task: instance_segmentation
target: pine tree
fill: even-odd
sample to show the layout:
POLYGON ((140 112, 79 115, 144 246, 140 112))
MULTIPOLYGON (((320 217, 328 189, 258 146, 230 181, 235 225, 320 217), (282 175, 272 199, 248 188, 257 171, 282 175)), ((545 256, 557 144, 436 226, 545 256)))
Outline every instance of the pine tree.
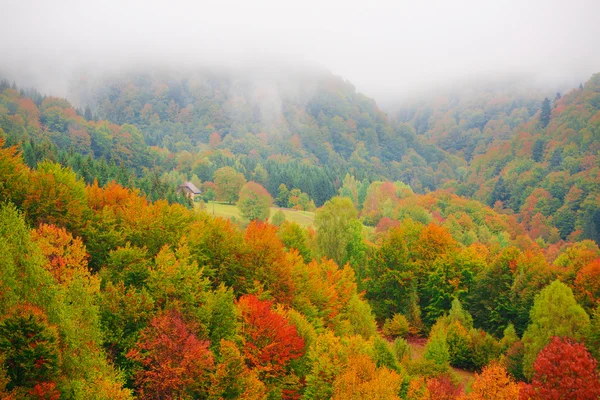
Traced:
POLYGON ((490 206, 494 206, 497 201, 501 201, 503 203, 510 199, 510 194, 502 176, 501 175, 498 179, 490 196, 490 206))
POLYGON ((550 102, 548 98, 545 98, 543 102, 542 102, 540 118, 539 121, 541 128, 546 128, 550 121, 551 111, 550 102))
POLYGON ((84 117, 87 121, 91 121, 93 118, 93 116, 90 108, 88 107, 90 106, 86 106, 84 112, 84 117))
POLYGON ((545 142, 542 138, 538 138, 534 143, 532 150, 532 159, 536 162, 541 162, 543 159, 545 146, 545 142))

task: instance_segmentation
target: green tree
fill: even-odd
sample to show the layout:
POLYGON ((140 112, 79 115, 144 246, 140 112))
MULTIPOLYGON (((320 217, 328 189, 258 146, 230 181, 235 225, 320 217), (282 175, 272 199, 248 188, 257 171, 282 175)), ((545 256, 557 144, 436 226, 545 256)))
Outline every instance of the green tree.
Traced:
POLYGON ((277 231, 277 235, 288 249, 296 249, 307 263, 312 260, 312 251, 309 245, 309 239, 307 230, 294 221, 284 221, 277 231))
POLYGON ((537 162, 541 162, 543 160, 545 145, 546 144, 544 140, 540 138, 538 138, 534 143, 532 150, 532 156, 533 160, 537 162))
POLYGON ((265 220, 269 218, 270 214, 270 208, 272 204, 272 197, 263 186, 255 182, 250 181, 244 185, 240 191, 237 206, 240 211, 241 216, 246 219, 251 221, 256 219, 261 220, 265 220))
POLYGON ((541 106, 541 112, 539 121, 542 128, 546 128, 550 121, 551 111, 550 100, 547 98, 545 98, 541 106))
POLYGON ((508 325, 515 319, 516 315, 515 305, 511 298, 512 288, 514 280, 514 276, 510 266, 515 264, 521 253, 518 249, 511 247, 504 249, 490 267, 480 272, 471 288, 468 305, 476 326, 482 328, 486 331, 499 336, 508 325))
POLYGON ((223 167, 214 172, 213 178, 217 200, 226 202, 232 204, 238 200, 239 194, 246 181, 243 175, 231 167, 223 167))
POLYGON ((396 313, 404 314, 410 322, 414 324, 415 320, 411 318, 411 305, 413 311, 420 315, 418 308, 418 299, 416 295, 417 278, 416 265, 411 260, 409 250, 412 236, 409 224, 390 229, 382 240, 379 249, 375 250, 369 260, 364 274, 366 295, 373 307, 378 319, 382 320, 391 317, 396 313))
POLYGON ((600 359, 600 304, 598 304, 593 311, 590 325, 586 333, 585 342, 586 346, 589 350, 592 355, 598 360, 600 359))
POLYGON ((275 203, 280 207, 287 207, 289 199, 290 193, 286 185, 282 183, 279 187, 278 190, 278 194, 276 200, 275 198, 275 203))
POLYGON ((316 213, 314 221, 317 229, 317 244, 320 255, 328 257, 334 260, 340 266, 344 265, 348 260, 348 245, 352 239, 350 227, 353 221, 357 221, 357 212, 349 198, 335 197, 325 203, 316 213))
POLYGON ((569 337, 576 340, 582 340, 590 323, 589 317, 585 311, 576 301, 571 289, 560 281, 556 280, 541 291, 535 300, 531 313, 531 323, 523 335, 524 352, 523 371, 525 376, 530 379, 533 374, 533 364, 538 354, 550 341, 553 336, 569 337))
POLYGON ((27 313, 6 319, 0 323, 0 351, 4 359, 4 365, 10 380, 6 388, 11 389, 17 386, 32 387, 38 383, 53 381, 58 373, 58 356, 57 333, 44 320, 45 316, 41 315, 27 313))
POLYGON ((496 182, 493 190, 490 195, 490 199, 488 204, 493 207, 497 201, 505 203, 510 199, 510 193, 508 188, 502 176, 500 176, 496 182))
POLYGON ((549 159, 549 163, 551 167, 555 168, 560 167, 563 161, 563 149, 561 148, 555 148, 552 152, 549 159))
POLYGON ((441 316, 450 309, 451 305, 454 306, 453 299, 464 298, 473 280, 474 269, 478 268, 473 266, 476 262, 470 259, 463 253, 453 252, 443 257, 437 258, 433 264, 433 269, 428 275, 426 283, 423 289, 423 300, 426 305, 424 308, 425 314, 425 321, 431 326, 441 316))
POLYGON ((427 344, 425 349, 424 358, 431 361, 440 366, 449 366, 450 355, 447 343, 446 333, 443 324, 438 324, 433 327, 427 344))
POLYGON ((278 210, 273 216, 271 219, 271 223, 274 225, 279 227, 280 226, 286 221, 286 219, 285 215, 282 210, 278 210))

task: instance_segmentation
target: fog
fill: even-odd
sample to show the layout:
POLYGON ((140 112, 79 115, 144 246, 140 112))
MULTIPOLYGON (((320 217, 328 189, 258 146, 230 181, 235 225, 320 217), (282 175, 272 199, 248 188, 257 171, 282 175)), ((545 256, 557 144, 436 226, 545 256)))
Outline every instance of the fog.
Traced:
POLYGON ((330 71, 352 82, 358 90, 384 103, 402 99, 443 86, 518 76, 531 81, 575 84, 600 71, 600 0, 492 1, 478 0, 314 1, 289 2, 273 0, 237 1, 226 0, 182 1, 66 1, 0 0, 3 21, 0 25, 0 74, 23 85, 34 85, 49 93, 67 95, 68 82, 75 74, 90 70, 118 71, 128 68, 170 67, 175 69, 202 67, 243 69, 251 65, 292 65, 298 68, 313 66, 330 71))

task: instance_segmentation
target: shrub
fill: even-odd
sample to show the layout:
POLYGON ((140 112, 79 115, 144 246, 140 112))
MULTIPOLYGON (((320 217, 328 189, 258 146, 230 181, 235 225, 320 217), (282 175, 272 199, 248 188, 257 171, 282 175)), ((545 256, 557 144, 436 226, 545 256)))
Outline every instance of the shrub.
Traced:
POLYGON ((389 319, 386 320, 383 327, 383 331, 384 335, 392 338, 401 337, 406 337, 410 331, 410 325, 408 321, 404 315, 400 314, 395 314, 391 320, 389 319))

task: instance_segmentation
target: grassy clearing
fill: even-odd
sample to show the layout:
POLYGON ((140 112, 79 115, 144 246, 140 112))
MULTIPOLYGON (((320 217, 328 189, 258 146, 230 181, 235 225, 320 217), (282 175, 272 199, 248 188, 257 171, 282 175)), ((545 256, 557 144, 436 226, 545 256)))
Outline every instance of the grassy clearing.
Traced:
MULTIPOLYGON (((474 379, 474 374, 473 372, 457 368, 451 367, 451 369, 456 376, 466 389, 469 389, 474 379)), ((419 359, 423 357, 425 350, 426 342, 420 341, 409 341, 409 346, 411 351, 411 355, 413 359, 419 359)))
MULTIPOLYGON (((278 210, 282 210, 285 216, 287 221, 295 222, 302 226, 309 227, 314 227, 314 212, 299 211, 275 207, 271 207, 271 218, 278 210)), ((213 215, 213 205, 214 207, 214 215, 217 216, 230 219, 234 218, 238 221, 243 221, 238 209, 235 205, 231 205, 217 202, 206 203, 205 211, 213 215)), ((196 203, 196 207, 200 208, 200 203, 196 203)))

